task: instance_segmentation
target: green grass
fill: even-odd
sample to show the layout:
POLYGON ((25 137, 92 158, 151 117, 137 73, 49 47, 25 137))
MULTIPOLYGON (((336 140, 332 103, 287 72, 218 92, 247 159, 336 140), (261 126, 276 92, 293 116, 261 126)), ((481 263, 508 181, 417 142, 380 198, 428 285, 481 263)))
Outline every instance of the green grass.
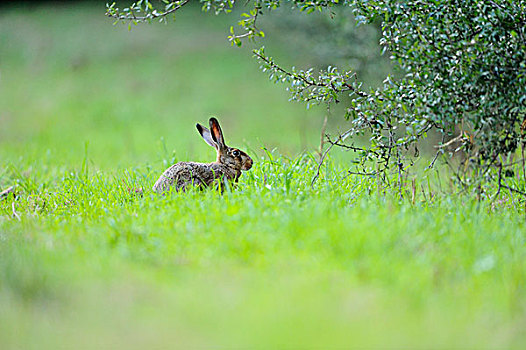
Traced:
POLYGON ((223 346, 244 348, 369 346, 376 347, 521 347, 524 343, 524 287, 525 273, 524 224, 514 210, 492 211, 490 207, 463 199, 411 205, 377 197, 372 184, 349 179, 341 183, 331 182, 332 173, 311 190, 309 185, 313 164, 309 156, 293 159, 260 160, 235 191, 221 195, 213 191, 157 196, 148 191, 142 198, 127 189, 137 186, 151 187, 155 173, 144 168, 126 173, 63 174, 45 191, 28 190, 14 205, 22 220, 11 219, 11 204, 3 202, 0 274, 2 289, 1 337, 6 347, 71 346, 79 341, 87 346, 130 347, 179 345, 183 348, 223 346))
POLYGON ((229 19, 202 15, 192 10, 169 26, 127 28, 111 26, 99 10, 84 6, 38 9, 28 12, 4 10, 0 18, 0 189, 16 184, 18 199, 0 200, 0 349, 85 348, 320 348, 523 348, 526 344, 526 258, 524 212, 508 192, 498 201, 479 201, 423 179, 400 201, 396 193, 376 188, 373 178, 344 177, 347 155, 335 156, 326 163, 314 188, 309 185, 315 171, 315 155, 300 152, 317 146, 321 111, 304 112, 303 106, 288 103, 282 89, 269 83, 246 51, 231 49, 225 41, 229 19), (253 169, 244 174, 238 187, 222 195, 212 190, 156 196, 149 190, 165 167, 178 160, 211 160, 215 156, 193 129, 196 121, 204 122, 212 113, 221 119, 228 142, 248 149, 256 161, 253 169), (133 190, 143 187, 142 197, 133 190), (263 153, 262 147, 278 150, 263 153))

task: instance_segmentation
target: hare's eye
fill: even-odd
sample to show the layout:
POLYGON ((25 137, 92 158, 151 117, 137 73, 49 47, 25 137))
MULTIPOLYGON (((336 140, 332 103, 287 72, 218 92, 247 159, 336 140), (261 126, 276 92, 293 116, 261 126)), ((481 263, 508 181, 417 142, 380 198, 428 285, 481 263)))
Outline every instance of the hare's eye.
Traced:
POLYGON ((233 155, 237 157, 238 156, 240 155, 240 151, 238 150, 234 150, 232 153, 233 155))

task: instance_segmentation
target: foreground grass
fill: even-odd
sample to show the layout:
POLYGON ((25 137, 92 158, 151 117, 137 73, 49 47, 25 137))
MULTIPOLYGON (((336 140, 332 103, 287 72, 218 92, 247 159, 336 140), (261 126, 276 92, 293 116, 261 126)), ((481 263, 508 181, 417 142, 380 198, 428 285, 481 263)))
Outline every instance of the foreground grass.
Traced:
MULTIPOLYGON (((313 174, 313 159, 308 155, 294 159, 260 159, 235 190, 221 195, 213 191, 157 196, 148 191, 158 174, 145 168, 114 174, 83 171, 52 175, 38 172, 17 178, 19 171, 5 169, 5 176, 18 183, 21 194, 14 206, 20 220, 13 216, 13 198, 1 202, 0 306, 0 336, 2 348, 72 347, 76 346, 137 348, 157 346, 262 348, 392 347, 431 347, 522 348, 526 342, 524 330, 526 265, 525 226, 517 210, 493 207, 464 198, 450 199, 436 195, 434 202, 417 200, 414 205, 377 194, 371 181, 361 178, 342 178, 336 164, 328 163, 318 184, 312 189, 309 184, 313 174), (35 178, 48 183, 46 189, 35 191, 35 178), (141 197, 133 190, 140 186, 146 189, 141 197)), ((41 169, 42 164, 33 164, 34 169, 41 169)))

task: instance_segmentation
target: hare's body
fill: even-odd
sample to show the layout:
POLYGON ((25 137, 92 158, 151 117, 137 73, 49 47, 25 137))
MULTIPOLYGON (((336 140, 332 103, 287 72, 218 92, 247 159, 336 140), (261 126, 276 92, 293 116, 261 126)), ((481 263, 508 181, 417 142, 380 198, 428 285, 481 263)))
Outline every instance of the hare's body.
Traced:
POLYGON ((185 191, 188 185, 192 185, 200 187, 205 187, 209 186, 217 179, 233 181, 237 180, 241 173, 240 171, 237 172, 230 167, 217 163, 205 163, 179 162, 166 169, 154 185, 153 190, 159 193, 164 193, 174 186, 177 191, 185 191))
POLYGON ((163 193, 168 191, 172 186, 178 191, 185 191, 189 185, 204 187, 210 186, 218 179, 220 183, 225 181, 236 182, 241 175, 241 170, 249 170, 252 166, 252 159, 244 152, 238 149, 229 147, 225 145, 221 129, 218 122, 214 117, 209 120, 210 126, 210 130, 197 123, 196 126, 203 139, 217 150, 217 162, 209 163, 183 162, 177 163, 166 169, 153 186, 153 190, 158 193, 163 193))

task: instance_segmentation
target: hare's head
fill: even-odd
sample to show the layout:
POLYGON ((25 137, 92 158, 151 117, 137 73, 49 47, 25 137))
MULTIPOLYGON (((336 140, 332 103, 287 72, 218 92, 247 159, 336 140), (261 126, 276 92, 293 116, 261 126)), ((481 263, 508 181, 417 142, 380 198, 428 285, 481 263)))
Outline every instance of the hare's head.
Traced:
POLYGON ((229 147, 225 144, 221 128, 218 121, 212 117, 209 121, 210 130, 198 123, 196 127, 206 143, 215 148, 217 152, 217 162, 237 170, 249 170, 252 166, 253 162, 249 155, 242 151, 236 148, 229 147))

